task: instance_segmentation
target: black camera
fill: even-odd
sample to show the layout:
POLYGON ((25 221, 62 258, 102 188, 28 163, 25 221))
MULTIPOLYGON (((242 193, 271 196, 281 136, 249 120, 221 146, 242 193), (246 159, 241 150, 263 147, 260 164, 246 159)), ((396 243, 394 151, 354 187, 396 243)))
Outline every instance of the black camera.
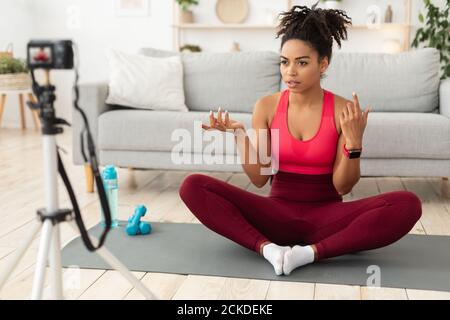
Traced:
POLYGON ((72 69, 74 65, 74 56, 72 42, 71 40, 59 40, 55 41, 45 40, 31 40, 27 46, 27 65, 30 70, 35 69, 72 69))

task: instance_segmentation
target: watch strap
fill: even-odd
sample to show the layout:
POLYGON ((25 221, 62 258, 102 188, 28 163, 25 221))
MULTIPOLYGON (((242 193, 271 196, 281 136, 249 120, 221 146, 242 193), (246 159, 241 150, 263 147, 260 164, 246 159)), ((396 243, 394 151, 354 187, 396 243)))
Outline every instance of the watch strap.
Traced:
POLYGON ((343 151, 344 155, 348 158, 350 158, 350 153, 354 151, 362 152, 362 147, 357 149, 351 149, 349 150, 347 149, 345 143, 343 146, 343 151))

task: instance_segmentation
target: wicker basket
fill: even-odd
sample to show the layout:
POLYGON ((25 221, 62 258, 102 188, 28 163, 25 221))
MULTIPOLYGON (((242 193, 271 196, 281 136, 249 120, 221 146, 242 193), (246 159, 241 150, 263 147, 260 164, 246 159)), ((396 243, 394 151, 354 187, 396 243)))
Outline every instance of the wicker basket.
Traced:
POLYGON ((0 74, 0 90, 23 90, 30 89, 31 87, 31 78, 29 74, 27 73, 18 73, 16 74, 0 74))

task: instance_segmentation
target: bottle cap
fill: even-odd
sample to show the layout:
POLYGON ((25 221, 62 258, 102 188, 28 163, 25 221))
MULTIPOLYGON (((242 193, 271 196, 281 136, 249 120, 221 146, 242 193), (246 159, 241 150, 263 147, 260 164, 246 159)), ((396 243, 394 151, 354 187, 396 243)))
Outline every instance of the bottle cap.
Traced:
POLYGON ((117 172, 114 166, 112 165, 107 165, 104 169, 102 173, 103 180, 104 179, 117 179, 117 172))

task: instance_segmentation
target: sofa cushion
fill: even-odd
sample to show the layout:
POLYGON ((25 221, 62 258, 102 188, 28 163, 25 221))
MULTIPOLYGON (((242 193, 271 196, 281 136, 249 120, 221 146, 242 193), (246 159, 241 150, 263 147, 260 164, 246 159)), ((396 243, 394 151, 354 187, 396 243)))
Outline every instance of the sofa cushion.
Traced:
POLYGON ((181 60, 178 56, 161 58, 149 57, 137 54, 130 54, 116 50, 110 49, 107 52, 110 70, 110 75, 108 95, 106 102, 107 104, 120 105, 143 109, 181 111, 188 112, 185 101, 183 82, 183 69, 181 60))
POLYGON ((430 112, 438 108, 439 72, 439 51, 434 48, 425 48, 397 54, 334 52, 329 68, 326 72, 327 76, 322 82, 322 86, 350 100, 352 91, 358 92, 362 106, 371 106, 374 111, 407 112, 430 112))
POLYGON ((277 92, 280 88, 279 56, 276 52, 267 51, 241 52, 209 53, 200 52, 196 53, 186 52, 180 53, 150 48, 142 48, 139 53, 155 57, 167 57, 180 54, 183 64, 185 97, 187 107, 194 111, 203 111, 216 110, 220 106, 231 112, 251 112, 255 103, 260 97, 277 92))
MULTIPOLYGON (((371 112, 369 116, 369 120, 364 134, 363 149, 363 157, 370 158, 413 158, 450 159, 450 119, 442 115, 431 113, 425 113, 371 112)), ((166 111, 132 110, 117 110, 103 113, 99 119, 99 148, 103 150, 158 151, 171 151, 174 146, 180 144, 181 138, 171 141, 172 134, 177 128, 179 134, 188 134, 191 138, 194 137, 194 120, 209 124, 209 117, 207 112, 197 112, 191 111, 186 113, 166 111)), ((208 131, 212 140, 215 135, 231 137, 232 148, 226 146, 226 139, 223 144, 217 146, 216 153, 236 154, 233 135, 215 131, 208 131)), ((186 150, 192 150, 196 153, 201 153, 213 140, 207 141, 204 137, 199 140, 202 144, 194 144, 192 139, 190 145, 186 144, 186 150)), ((233 113, 230 118, 243 122, 247 128, 251 128, 251 113, 233 113)), ((201 135, 206 133, 199 125, 196 134, 201 135)))

